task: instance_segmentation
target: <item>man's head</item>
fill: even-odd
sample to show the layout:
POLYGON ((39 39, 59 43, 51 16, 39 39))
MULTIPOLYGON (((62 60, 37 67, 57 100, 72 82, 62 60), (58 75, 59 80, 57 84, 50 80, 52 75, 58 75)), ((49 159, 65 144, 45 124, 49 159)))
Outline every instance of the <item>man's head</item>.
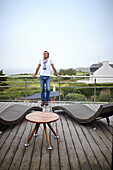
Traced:
POLYGON ((49 52, 48 51, 44 51, 43 56, 44 56, 44 60, 45 59, 49 58, 49 52))

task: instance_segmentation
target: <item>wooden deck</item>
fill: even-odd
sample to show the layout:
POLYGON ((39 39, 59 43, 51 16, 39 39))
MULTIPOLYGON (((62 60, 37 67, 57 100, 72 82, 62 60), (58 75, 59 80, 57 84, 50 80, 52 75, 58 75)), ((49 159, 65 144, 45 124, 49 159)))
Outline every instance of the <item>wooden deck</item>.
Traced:
MULTIPOLYGON (((78 123, 67 115, 61 112, 59 113, 60 119, 56 122, 52 123, 53 128, 54 128, 60 137, 59 139, 55 139, 53 134, 48 130, 49 135, 52 147, 54 148, 51 151, 47 150, 47 144, 42 124, 38 132, 38 136, 31 139, 29 148, 24 146, 24 145, 31 131, 35 124, 26 121, 25 119, 16 125, 7 127, 4 132, 0 134, 0 170, 40 170, 92 170, 111 170, 112 146, 112 126, 108 126, 105 119, 100 120, 95 123, 97 130, 93 130, 91 125, 84 126, 78 123)), ((0 102, 0 111, 12 104, 15 104, 13 103, 0 102)), ((99 105, 89 104, 91 105, 87 105, 95 110, 100 106, 99 105)), ((52 104, 48 107, 44 107, 44 111, 51 111, 52 104)), ((40 104, 32 103, 24 103, 22 104, 34 106, 40 104)), ((110 120, 113 127, 113 116, 110 120)))

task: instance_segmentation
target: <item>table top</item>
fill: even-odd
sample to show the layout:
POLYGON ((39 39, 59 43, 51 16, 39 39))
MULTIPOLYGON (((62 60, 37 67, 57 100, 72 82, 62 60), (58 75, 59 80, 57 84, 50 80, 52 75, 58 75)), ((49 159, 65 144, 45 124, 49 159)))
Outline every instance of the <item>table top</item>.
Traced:
POLYGON ((30 113, 26 115, 26 119, 31 122, 36 123, 48 123, 53 122, 59 119, 59 117, 56 113, 50 112, 41 112, 37 111, 37 112, 30 113))

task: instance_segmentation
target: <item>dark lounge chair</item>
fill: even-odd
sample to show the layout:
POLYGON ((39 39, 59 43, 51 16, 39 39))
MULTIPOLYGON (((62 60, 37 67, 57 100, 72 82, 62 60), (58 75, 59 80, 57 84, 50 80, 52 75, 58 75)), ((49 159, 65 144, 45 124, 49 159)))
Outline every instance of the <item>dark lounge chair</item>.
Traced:
POLYGON ((32 111, 34 110, 37 111, 42 111, 42 108, 37 106, 33 106, 33 107, 20 104, 16 104, 12 105, 8 107, 0 113, 0 123, 4 125, 12 125, 17 123, 23 119, 26 115, 27 114, 32 111))
POLYGON ((88 107, 88 106, 81 104, 75 103, 77 104, 67 105, 56 106, 52 107, 53 112, 54 111, 57 110, 61 110, 68 114, 72 117, 77 121, 80 123, 89 123, 93 122, 97 119, 106 118, 107 120, 108 126, 110 122, 109 117, 113 115, 113 103, 105 104, 100 106, 98 110, 96 112, 88 107))

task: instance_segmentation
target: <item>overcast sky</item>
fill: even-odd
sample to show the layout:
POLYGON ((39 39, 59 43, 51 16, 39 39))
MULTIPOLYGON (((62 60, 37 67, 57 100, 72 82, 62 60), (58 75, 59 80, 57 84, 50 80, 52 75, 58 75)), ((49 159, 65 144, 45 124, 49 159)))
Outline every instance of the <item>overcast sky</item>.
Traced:
POLYGON ((39 61, 43 56, 43 51, 46 50, 50 52, 50 57, 53 61, 57 69, 64 68, 89 67, 93 63, 97 63, 98 61, 109 60, 113 65, 113 0, 0 0, 0 69, 3 69, 5 73, 11 72, 11 70, 17 72, 34 72, 37 66, 39 61))

